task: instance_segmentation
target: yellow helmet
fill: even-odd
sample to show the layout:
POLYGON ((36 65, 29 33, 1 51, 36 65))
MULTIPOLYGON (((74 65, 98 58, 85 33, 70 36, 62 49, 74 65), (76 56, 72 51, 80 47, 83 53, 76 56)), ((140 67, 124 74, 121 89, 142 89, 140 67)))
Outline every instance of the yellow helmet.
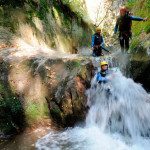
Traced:
POLYGON ((98 27, 96 28, 96 32, 101 31, 101 29, 102 28, 98 27))
POLYGON ((100 66, 107 65, 108 65, 108 62, 104 61, 102 61, 101 63, 100 61, 100 66))

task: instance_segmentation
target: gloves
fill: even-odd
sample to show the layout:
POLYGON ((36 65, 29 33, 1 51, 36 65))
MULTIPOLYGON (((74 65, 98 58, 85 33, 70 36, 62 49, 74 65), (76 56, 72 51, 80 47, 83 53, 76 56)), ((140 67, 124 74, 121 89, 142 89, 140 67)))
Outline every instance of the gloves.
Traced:
POLYGON ((147 21, 148 19, 149 18, 144 18, 143 21, 147 21))

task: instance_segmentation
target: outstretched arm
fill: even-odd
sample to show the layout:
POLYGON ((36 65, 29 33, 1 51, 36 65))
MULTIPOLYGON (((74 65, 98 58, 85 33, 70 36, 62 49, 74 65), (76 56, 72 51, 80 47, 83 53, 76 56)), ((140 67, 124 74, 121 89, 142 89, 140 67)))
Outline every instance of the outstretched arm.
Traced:
POLYGON ((106 48, 105 47, 104 40, 103 36, 102 39, 101 48, 106 51, 108 52, 110 51, 106 48))
POLYGON ((144 18, 139 17, 135 16, 130 16, 131 20, 136 21, 146 21, 146 19, 144 18))
POLYGON ((105 47, 104 40, 103 36, 102 35, 102 39, 101 46, 104 47, 105 47))
POLYGON ((110 53, 110 51, 106 48, 102 46, 101 47, 102 49, 110 53))

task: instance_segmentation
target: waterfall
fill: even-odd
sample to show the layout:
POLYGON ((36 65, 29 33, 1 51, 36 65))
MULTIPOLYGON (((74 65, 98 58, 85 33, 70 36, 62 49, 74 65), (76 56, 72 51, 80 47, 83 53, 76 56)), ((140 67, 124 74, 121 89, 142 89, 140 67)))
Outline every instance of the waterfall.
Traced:
POLYGON ((110 78, 111 78, 110 82, 109 82, 105 84, 97 85, 95 78, 93 79, 91 88, 87 91, 88 95, 88 101, 90 109, 86 119, 86 125, 88 126, 95 125, 99 127, 103 132, 108 132, 112 133, 117 132, 123 134, 124 136, 128 136, 132 138, 136 138, 142 136, 150 136, 150 121, 149 117, 150 113, 150 97, 142 87, 140 84, 135 83, 132 79, 124 77, 119 70, 111 74, 110 78))
POLYGON ((52 131, 47 135, 36 142, 36 148, 39 150, 80 150, 78 149, 87 150, 113 150, 111 149, 120 150, 148 150, 150 146, 150 118, 149 120, 150 112, 150 95, 143 89, 142 85, 135 83, 131 78, 127 78, 122 74, 120 70, 112 65, 111 72, 108 78, 110 79, 108 83, 102 84, 101 85, 96 82, 96 77, 93 78, 91 82, 91 88, 87 90, 87 103, 89 110, 86 118, 85 125, 77 125, 76 127, 72 128, 65 129, 64 131, 52 131))

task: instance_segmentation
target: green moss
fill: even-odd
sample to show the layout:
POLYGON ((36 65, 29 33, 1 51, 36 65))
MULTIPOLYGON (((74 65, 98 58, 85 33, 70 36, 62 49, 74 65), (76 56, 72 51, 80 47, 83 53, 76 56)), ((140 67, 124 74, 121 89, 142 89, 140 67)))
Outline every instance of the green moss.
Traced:
POLYGON ((144 29, 144 30, 147 34, 150 33, 150 25, 147 24, 144 29))
POLYGON ((81 62, 79 61, 67 61, 65 64, 66 69, 69 70, 73 70, 75 68, 79 68, 81 66, 81 62))
POLYGON ((39 3, 40 7, 38 12, 37 10, 37 14, 40 19, 46 19, 46 15, 49 10, 49 7, 47 6, 49 6, 46 0, 39 0, 39 3))
POLYGON ((24 119, 24 117, 23 108, 21 103, 18 98, 14 95, 6 85, 3 85, 0 81, 0 93, 1 97, 0 98, 0 131, 6 134, 10 134, 17 131, 16 130, 22 129, 25 124, 24 119))
POLYGON ((64 1, 64 0, 57 2, 58 1, 37 0, 39 1, 31 0, 27 0, 25 4, 21 9, 19 8, 5 7, 4 6, 0 7, 0 26, 3 26, 7 28, 15 34, 17 30, 19 25, 19 22, 27 23, 32 29, 34 34, 37 38, 40 41, 44 41, 49 47, 56 48, 59 43, 58 40, 57 42, 58 38, 57 36, 61 37, 62 43, 68 43, 63 45, 67 47, 65 51, 71 51, 75 48, 79 46, 81 47, 84 46, 88 46, 90 45, 91 37, 91 30, 85 30, 90 28, 89 27, 89 26, 83 19, 86 14, 86 9, 84 3, 84 1, 74 1, 76 0, 70 1, 64 1), (37 27, 34 21, 35 17, 37 17, 41 20, 43 28, 43 32, 40 31, 37 27), (24 17, 17 17, 20 12, 22 13, 24 17), (73 47, 72 49, 70 48, 73 47))
POLYGON ((140 42, 140 40, 136 38, 135 38, 132 40, 131 47, 130 46, 131 50, 135 50, 138 46, 140 42))
POLYGON ((68 0, 62 0, 63 4, 67 5, 71 10, 77 14, 77 16, 81 18, 85 15, 86 15, 86 9, 84 8, 85 4, 84 6, 84 1, 80 0, 74 0, 70 1, 68 0))
POLYGON ((5 90, 3 85, 1 83, 0 86, 0 92, 3 93, 4 93, 5 90))
MULTIPOLYGON (((149 10, 150 6, 150 1, 148 0, 132 0, 128 1, 127 5, 131 10, 133 13, 133 15, 138 16, 145 18, 147 17, 148 19, 150 16, 150 8, 149 10)), ((142 31, 143 29, 147 29, 144 31, 148 32, 146 30, 150 30, 147 28, 150 26, 150 22, 148 21, 146 22, 134 22, 133 25, 133 32, 137 35, 139 35, 142 31)))
MULTIPOLYGON (((146 38, 146 34, 149 34, 150 32, 150 22, 148 21, 142 22, 144 21, 133 21, 132 29, 133 33, 133 39, 131 45, 131 50, 133 51, 141 47, 140 44, 145 45, 144 42, 147 42, 143 40, 146 38)), ((150 18, 150 1, 148 0, 128 0, 127 4, 126 4, 129 9, 130 9, 134 16, 139 16, 143 18, 150 18)))
POLYGON ((33 122, 38 121, 40 119, 44 117, 47 117, 49 115, 49 111, 47 105, 47 104, 38 103, 34 102, 30 102, 26 105, 25 110, 26 120, 28 124, 33 124, 33 122))
POLYGON ((128 2, 127 6, 130 8, 132 8, 135 4, 136 0, 128 0, 128 2))

